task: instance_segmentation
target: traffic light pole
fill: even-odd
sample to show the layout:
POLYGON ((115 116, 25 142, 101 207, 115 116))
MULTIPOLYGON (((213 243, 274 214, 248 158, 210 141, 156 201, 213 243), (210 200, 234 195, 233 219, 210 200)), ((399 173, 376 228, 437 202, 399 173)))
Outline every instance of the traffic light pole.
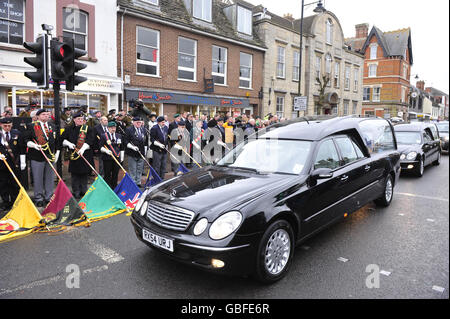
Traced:
MULTIPOLYGON (((60 98, 60 81, 55 79, 53 84, 54 98, 55 117, 56 135, 56 145, 60 145, 61 143, 61 123, 60 118, 61 120, 60 98)), ((63 156, 61 153, 60 155, 57 162, 57 171, 60 176, 62 176, 62 160, 63 156)))

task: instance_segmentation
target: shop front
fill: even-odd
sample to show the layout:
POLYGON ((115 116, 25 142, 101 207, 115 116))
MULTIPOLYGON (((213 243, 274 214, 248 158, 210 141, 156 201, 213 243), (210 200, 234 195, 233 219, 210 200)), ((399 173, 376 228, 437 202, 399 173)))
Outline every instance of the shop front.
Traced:
MULTIPOLYGON (((0 71, 0 100, 1 112, 5 106, 12 106, 14 115, 18 115, 32 105, 37 108, 43 108, 51 110, 54 108, 54 95, 51 84, 49 90, 38 89, 35 84, 25 77, 22 72, 0 71)), ((119 94, 122 94, 122 85, 120 81, 115 81, 100 79, 88 79, 88 81, 81 83, 74 92, 65 91, 65 84, 61 85, 60 99, 62 107, 79 107, 83 105, 87 105, 89 110, 99 110, 106 115, 110 109, 118 109, 119 94)))
POLYGON ((254 105, 250 104, 248 98, 238 98, 226 96, 198 95, 181 93, 138 90, 127 89, 125 92, 125 98, 127 102, 137 99, 141 99, 147 107, 158 115, 164 114, 168 116, 169 120, 172 120, 174 114, 179 113, 188 112, 194 115, 206 114, 210 118, 217 114, 224 116, 228 113, 235 117, 245 114, 249 115, 253 113, 254 105))

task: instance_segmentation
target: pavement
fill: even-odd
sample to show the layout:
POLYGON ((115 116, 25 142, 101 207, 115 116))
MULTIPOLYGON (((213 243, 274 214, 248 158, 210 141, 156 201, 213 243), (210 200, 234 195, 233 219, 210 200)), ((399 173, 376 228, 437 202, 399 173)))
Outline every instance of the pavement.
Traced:
POLYGON ((128 217, 123 214, 92 224, 90 228, 76 228, 57 234, 38 233, 13 241, 0 244, 0 299, 34 298, 95 299, 111 298, 116 299, 159 299, 163 298, 192 299, 341 299, 449 299, 449 157, 444 155, 440 166, 428 166, 422 179, 403 174, 395 188, 393 202, 389 208, 380 208, 370 204, 296 247, 293 263, 287 276, 273 285, 265 286, 250 278, 230 277, 212 274, 180 264, 151 249, 137 239, 128 217))

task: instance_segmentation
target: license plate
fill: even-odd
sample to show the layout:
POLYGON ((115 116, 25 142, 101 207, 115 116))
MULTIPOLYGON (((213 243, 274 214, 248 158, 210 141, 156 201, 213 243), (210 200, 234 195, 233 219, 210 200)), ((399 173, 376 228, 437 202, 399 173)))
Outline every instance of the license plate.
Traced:
POLYGON ((162 248, 171 252, 175 251, 174 250, 173 244, 173 240, 157 235, 145 229, 143 229, 143 239, 148 242, 155 246, 162 248))

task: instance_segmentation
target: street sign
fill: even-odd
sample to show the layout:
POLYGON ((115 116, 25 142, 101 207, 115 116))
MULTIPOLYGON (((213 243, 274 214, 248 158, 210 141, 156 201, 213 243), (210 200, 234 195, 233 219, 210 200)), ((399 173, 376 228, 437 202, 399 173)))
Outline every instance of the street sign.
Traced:
POLYGON ((308 103, 307 96, 300 96, 298 97, 294 97, 294 111, 306 111, 307 107, 307 101, 308 103))

